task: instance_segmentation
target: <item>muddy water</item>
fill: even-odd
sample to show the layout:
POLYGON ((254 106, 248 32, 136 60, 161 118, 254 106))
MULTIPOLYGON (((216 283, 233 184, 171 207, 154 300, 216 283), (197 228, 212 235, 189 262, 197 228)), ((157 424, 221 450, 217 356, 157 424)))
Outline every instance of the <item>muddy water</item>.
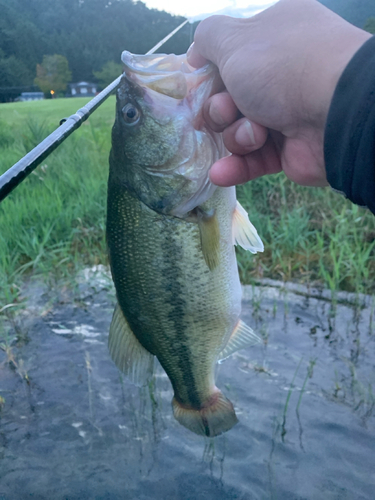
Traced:
POLYGON ((17 367, 2 353, 0 372, 0 395, 6 400, 0 415, 0 499, 135 499, 139 500, 206 499, 373 499, 375 488, 375 397, 370 386, 375 387, 375 328, 372 324, 372 298, 361 298, 365 307, 360 312, 350 304, 338 304, 336 308, 316 291, 316 299, 292 291, 270 286, 246 289, 243 307, 245 321, 264 336, 265 345, 242 351, 218 366, 218 385, 234 403, 240 423, 228 433, 213 440, 197 437, 173 420, 170 403, 172 394, 168 380, 159 368, 152 386, 141 391, 123 379, 109 358, 106 342, 113 304, 113 292, 100 285, 94 289, 82 286, 80 301, 69 300, 48 310, 48 297, 34 291, 28 314, 18 320, 16 333, 21 340, 11 348, 17 367))

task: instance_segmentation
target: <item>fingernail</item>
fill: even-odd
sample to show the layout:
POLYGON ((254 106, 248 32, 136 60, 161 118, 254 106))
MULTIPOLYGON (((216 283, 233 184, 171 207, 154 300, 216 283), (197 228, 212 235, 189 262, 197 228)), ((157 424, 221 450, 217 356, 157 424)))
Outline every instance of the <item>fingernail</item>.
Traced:
POLYGON ((187 63, 195 68, 199 68, 203 66, 208 62, 200 53, 195 50, 194 45, 194 41, 190 46, 187 52, 187 63))
POLYGON ((252 125, 251 124, 248 120, 244 120, 237 130, 235 134, 235 141, 236 141, 238 145, 245 147, 250 147, 255 145, 255 137, 252 125))
POLYGON ((186 59, 188 63, 189 64, 194 67, 196 67, 194 53, 194 49, 193 51, 194 46, 194 42, 192 42, 186 53, 186 59))
POLYGON ((187 59, 189 59, 189 57, 193 48, 194 44, 194 42, 192 42, 187 51, 186 56, 187 54, 187 59))

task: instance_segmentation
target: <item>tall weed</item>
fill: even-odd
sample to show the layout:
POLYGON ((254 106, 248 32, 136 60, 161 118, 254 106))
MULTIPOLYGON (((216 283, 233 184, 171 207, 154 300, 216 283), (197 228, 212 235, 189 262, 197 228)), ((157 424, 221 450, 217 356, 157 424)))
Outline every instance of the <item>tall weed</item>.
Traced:
MULTIPOLYGON (((106 184, 108 171, 109 130, 104 140, 102 130, 98 130, 102 141, 106 140, 106 146, 98 149, 92 128, 88 126, 79 130, 69 138, 10 195, 0 206, 0 303, 12 301, 17 294, 17 287, 24 277, 30 273, 43 275, 47 278, 56 277, 76 272, 81 266, 106 262, 105 249, 105 222, 106 184)), ((33 120, 26 120, 11 147, 26 150, 30 149, 49 133, 48 127, 33 120)), ((5 170, 8 166, 1 160, 0 172, 5 170)), ((6 159, 12 155, 5 154, 2 159, 6 159)))
POLYGON ((254 257, 239 249, 238 256, 241 278, 244 283, 262 277, 267 277, 285 280, 293 280, 327 287, 334 291, 341 290, 369 293, 375 293, 375 218, 369 211, 352 204, 328 188, 317 189, 298 186, 289 181, 283 173, 258 179, 237 188, 237 194, 240 201, 247 210, 265 245, 265 252, 254 257))

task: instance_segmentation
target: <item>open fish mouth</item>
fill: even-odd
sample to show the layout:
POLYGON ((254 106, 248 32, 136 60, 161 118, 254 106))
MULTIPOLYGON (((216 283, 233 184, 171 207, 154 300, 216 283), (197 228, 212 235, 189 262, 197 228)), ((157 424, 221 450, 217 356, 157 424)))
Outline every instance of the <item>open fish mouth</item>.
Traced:
POLYGON ((199 69, 195 69, 187 63, 186 54, 181 55, 169 54, 171 55, 161 54, 159 57, 154 55, 136 55, 124 50, 121 57, 125 67, 125 73, 127 77, 142 87, 146 87, 166 96, 181 100, 189 96, 192 90, 196 89, 214 70, 213 64, 208 64, 199 69))

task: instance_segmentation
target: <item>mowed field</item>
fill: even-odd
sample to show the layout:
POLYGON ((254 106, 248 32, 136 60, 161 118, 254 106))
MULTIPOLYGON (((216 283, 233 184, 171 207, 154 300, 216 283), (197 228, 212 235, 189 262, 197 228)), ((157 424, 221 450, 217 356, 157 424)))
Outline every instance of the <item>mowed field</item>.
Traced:
MULTIPOLYGON (((111 128, 114 120, 116 98, 112 96, 0 205, 0 308, 19 300, 23 280, 33 275, 41 275, 52 284, 63 278, 74 284, 74 276, 84 266, 107 263, 105 244, 105 223, 106 189, 111 128)), ((293 281, 330 288, 333 294, 339 289, 365 293, 375 293, 375 217, 364 209, 355 206, 329 189, 304 188, 293 184, 282 174, 256 180, 238 188, 238 198, 247 210, 265 245, 265 252, 255 256, 240 250, 238 256, 241 279, 246 284, 265 277, 288 281, 293 281)), ((60 119, 71 115, 89 100, 78 98, 0 104, 0 173, 2 173, 58 126, 60 119)))

